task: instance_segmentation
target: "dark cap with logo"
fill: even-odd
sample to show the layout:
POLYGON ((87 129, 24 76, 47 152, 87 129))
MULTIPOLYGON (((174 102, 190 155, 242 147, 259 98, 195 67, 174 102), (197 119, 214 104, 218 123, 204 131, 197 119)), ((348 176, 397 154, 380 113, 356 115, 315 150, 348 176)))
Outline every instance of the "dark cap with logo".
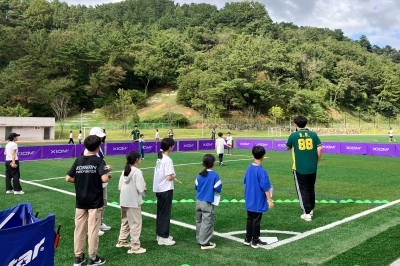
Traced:
POLYGON ((9 134, 8 139, 8 140, 12 141, 15 137, 19 137, 21 135, 14 132, 13 132, 9 134))

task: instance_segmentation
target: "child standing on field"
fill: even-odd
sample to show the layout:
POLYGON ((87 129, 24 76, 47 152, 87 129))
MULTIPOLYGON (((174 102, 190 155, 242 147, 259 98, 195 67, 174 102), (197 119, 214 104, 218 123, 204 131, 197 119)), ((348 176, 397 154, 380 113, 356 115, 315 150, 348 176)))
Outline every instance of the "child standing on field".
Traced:
POLYGON ((86 239, 88 234, 88 249, 89 257, 87 265, 100 265, 106 262, 105 258, 100 258, 97 254, 99 239, 98 233, 101 225, 101 214, 104 203, 103 198, 103 189, 102 184, 108 181, 108 169, 103 159, 95 155, 100 149, 101 140, 98 136, 90 135, 84 141, 85 148, 89 151, 88 154, 78 157, 67 174, 66 181, 74 183, 76 195, 75 216, 74 247, 75 259, 74 266, 79 266, 86 261, 85 255, 86 239))
POLYGON ((141 209, 143 193, 147 190, 143 175, 141 170, 136 167, 140 164, 140 154, 136 151, 131 151, 126 156, 127 161, 124 172, 121 175, 119 182, 118 188, 120 192, 121 220, 121 225, 119 237, 116 246, 117 248, 126 247, 130 247, 127 253, 130 254, 141 254, 146 252, 145 248, 140 247, 140 240, 139 242, 142 226, 142 220, 141 209), (130 234, 130 244, 127 240, 130 234))
POLYGON ((145 141, 144 140, 144 134, 140 134, 139 143, 139 148, 141 156, 142 161, 144 158, 144 145, 145 141))
POLYGON ((227 155, 232 155, 233 139, 229 131, 227 134, 226 141, 226 143, 228 148, 228 152, 227 155))
POLYGON ((264 147, 260 146, 256 146, 251 150, 254 157, 254 162, 248 166, 244 178, 244 182, 245 188, 244 195, 247 213, 246 237, 243 244, 254 248, 258 248, 267 245, 267 243, 260 240, 260 225, 263 213, 274 207, 274 204, 272 200, 272 187, 270 183, 269 177, 265 169, 261 165, 262 162, 266 153, 264 147), (268 207, 266 203, 268 200, 268 207))
POLYGON ((83 131, 79 130, 78 138, 79 144, 82 144, 82 132, 83 131))
POLYGON ((224 162, 223 164, 224 147, 227 146, 224 139, 223 138, 223 133, 219 132, 218 135, 218 137, 215 143, 215 148, 219 158, 219 166, 225 166, 224 162))
POLYGON ((205 168, 197 177, 195 181, 195 189, 197 190, 196 201, 196 238, 197 242, 201 245, 201 249, 211 249, 216 247, 215 243, 210 242, 211 237, 213 236, 214 226, 214 206, 212 203, 214 200, 214 192, 220 193, 222 189, 222 184, 218 174, 212 170, 214 166, 215 161, 215 157, 210 154, 206 154, 203 158, 203 165, 205 168))
POLYGON ((391 142, 396 141, 393 136, 393 131, 392 127, 390 127, 389 134, 389 142, 391 142))
POLYGON ((159 133, 158 129, 156 129, 155 135, 155 139, 158 143, 159 139, 159 133))
POLYGON ((158 245, 163 245, 170 246, 175 244, 173 237, 169 235, 170 227, 170 218, 171 214, 174 185, 174 180, 176 176, 172 159, 169 157, 169 153, 174 149, 174 142, 172 138, 165 138, 160 142, 161 148, 158 153, 158 157, 154 173, 153 190, 156 194, 157 200, 156 232, 157 236, 158 245))

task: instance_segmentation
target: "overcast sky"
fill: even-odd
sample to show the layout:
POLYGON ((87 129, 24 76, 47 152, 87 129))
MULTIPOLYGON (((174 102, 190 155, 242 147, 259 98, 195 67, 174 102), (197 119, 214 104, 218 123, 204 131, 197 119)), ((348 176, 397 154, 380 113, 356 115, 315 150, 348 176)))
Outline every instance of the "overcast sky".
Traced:
MULTIPOLYGON (((326 27, 332 29, 342 29, 345 35, 351 38, 358 40, 362 34, 366 35, 372 44, 376 44, 382 47, 388 44, 400 51, 400 0, 258 0, 265 5, 268 12, 274 22, 292 22, 297 25, 302 26, 326 27)), ((209 3, 221 8, 225 5, 226 0, 175 0, 175 3, 209 3)), ((117 2, 117 0, 65 0, 70 4, 78 4, 93 5, 110 2, 117 2)))

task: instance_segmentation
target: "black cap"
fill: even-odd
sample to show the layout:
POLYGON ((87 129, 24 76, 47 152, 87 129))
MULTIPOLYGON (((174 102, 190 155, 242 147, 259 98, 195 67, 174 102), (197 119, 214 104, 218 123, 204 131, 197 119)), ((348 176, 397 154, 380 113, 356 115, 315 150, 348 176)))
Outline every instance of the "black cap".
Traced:
POLYGON ((12 141, 15 137, 19 137, 21 135, 16 133, 12 132, 14 133, 10 133, 8 137, 8 140, 12 141))

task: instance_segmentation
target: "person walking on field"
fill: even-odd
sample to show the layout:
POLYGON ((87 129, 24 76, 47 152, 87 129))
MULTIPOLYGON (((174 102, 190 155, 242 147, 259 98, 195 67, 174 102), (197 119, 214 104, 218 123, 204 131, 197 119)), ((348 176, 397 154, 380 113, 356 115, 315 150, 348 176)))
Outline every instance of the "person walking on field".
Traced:
POLYGON ((139 130, 137 125, 135 125, 134 128, 134 130, 132 130, 130 136, 129 134, 128 139, 132 136, 133 136, 133 142, 137 142, 139 141, 140 131, 141 130, 139 130))
POLYGON ((286 147, 288 150, 292 150, 293 165, 292 167, 294 178, 296 188, 301 207, 303 211, 301 218, 306 221, 312 221, 314 213, 313 211, 315 206, 315 188, 317 167, 322 155, 322 144, 318 136, 315 132, 309 131, 306 127, 308 121, 306 117, 299 115, 294 120, 297 131, 292 133, 287 140, 286 147))
POLYGON ((392 127, 390 127, 389 134, 389 142, 393 142, 394 141, 395 142, 396 141, 393 136, 393 131, 392 127))
POLYGON ((82 144, 82 132, 83 131, 79 130, 78 138, 79 144, 82 144))
POLYGON ((16 142, 21 134, 14 133, 10 133, 8 137, 9 141, 5 147, 4 155, 6 156, 5 160, 6 176, 5 183, 6 181, 6 194, 25 194, 20 184, 20 170, 18 156, 18 146, 16 142), (11 184, 11 180, 13 180, 13 187, 11 184))
POLYGON ((70 130, 69 139, 68 145, 69 144, 72 142, 72 144, 74 144, 73 137, 73 132, 71 131, 70 130))

